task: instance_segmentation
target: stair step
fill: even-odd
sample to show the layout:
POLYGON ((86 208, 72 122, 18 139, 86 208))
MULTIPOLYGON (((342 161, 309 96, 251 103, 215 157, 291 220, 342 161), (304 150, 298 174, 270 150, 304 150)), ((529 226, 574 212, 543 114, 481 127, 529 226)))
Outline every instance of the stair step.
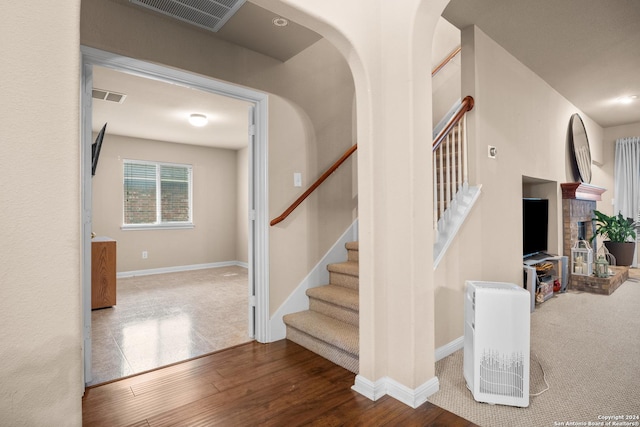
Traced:
POLYGON ((345 244, 345 248, 347 249, 348 261, 353 261, 358 262, 359 260, 359 243, 360 242, 357 241, 353 242, 349 242, 345 244))
POLYGON ((288 339, 355 373, 358 373, 359 336, 358 327, 314 311, 305 311, 286 315, 282 318, 287 327, 287 339, 288 339))
POLYGON ((359 295, 358 291, 341 286, 330 285, 326 285, 308 289, 306 293, 309 298, 309 309, 358 327, 359 321, 359 295))
POLYGON ((359 263, 355 261, 346 261, 348 262, 337 263, 328 265, 327 268, 330 274, 330 283, 335 285, 347 287, 348 288, 357 290, 359 286, 359 263))

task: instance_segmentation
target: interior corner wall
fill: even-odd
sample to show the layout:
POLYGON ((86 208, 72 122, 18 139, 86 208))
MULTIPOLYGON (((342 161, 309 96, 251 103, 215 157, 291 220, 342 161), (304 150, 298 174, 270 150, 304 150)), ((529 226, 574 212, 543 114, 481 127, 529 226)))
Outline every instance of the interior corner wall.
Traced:
POLYGON ((0 424, 8 426, 78 426, 82 424, 81 398, 83 389, 80 260, 81 247, 80 182, 80 107, 79 0, 60 2, 35 0, 28 2, 3 2, 0 17, 0 70, 3 101, 0 105, 0 164, 3 180, 0 190, 0 218, 4 224, 2 233, 0 281, 2 292, 0 303, 0 424))
MULTIPOLYGON (((352 110, 355 88, 350 70, 343 56, 327 40, 320 40, 290 60, 283 62, 213 37, 206 31, 123 2, 96 0, 82 0, 80 37, 83 45, 142 60, 174 67, 269 93, 268 109, 269 211, 272 219, 279 214, 354 143, 352 110), (293 172, 303 173, 303 188, 293 188, 293 172)), ((352 195, 354 162, 348 162, 337 172, 285 222, 270 229, 270 313, 274 313, 332 245, 352 223, 352 212, 358 201, 352 195)))
POLYGON ((236 249, 235 259, 240 262, 244 263, 248 263, 248 223, 249 219, 248 208, 248 183, 248 147, 237 151, 237 214, 236 249))
MULTIPOLYGON (((470 153, 469 163, 472 185, 482 184, 480 203, 474 207, 468 220, 475 230, 458 235, 456 242, 472 259, 465 258, 465 262, 455 261, 456 252, 449 251, 436 271, 437 282, 436 305, 444 304, 448 310, 441 310, 436 318, 436 347, 441 346, 463 335, 461 315, 464 302, 464 281, 469 279, 506 282, 522 285, 522 176, 560 183, 575 181, 567 156, 568 151, 567 138, 570 116, 579 112, 585 123, 590 143, 602 147, 603 129, 553 89, 549 85, 476 27, 470 27, 462 30, 463 57, 462 92, 474 96, 475 106, 468 117, 470 153), (449 279, 443 270, 455 263, 460 271, 449 279), (488 144, 497 148, 497 158, 491 160, 486 153, 488 144)), ((605 158, 602 166, 592 165, 593 177, 591 184, 612 189, 612 178, 605 158)), ((559 218, 550 211, 550 218, 559 218)))
POLYGON ((93 205, 92 213, 93 231, 99 236, 106 236, 117 240, 117 272, 124 272, 236 261, 236 249, 238 222, 238 182, 237 151, 158 141, 106 134, 104 139, 96 174, 92 179, 93 205), (192 165, 193 218, 194 228, 185 229, 123 230, 123 163, 125 159, 176 163, 192 165), (142 259, 142 251, 147 251, 148 259, 142 259))
MULTIPOLYGON (((432 78, 432 122, 434 127, 439 123, 450 110, 456 102, 462 98, 461 93, 461 65, 460 54, 458 54, 432 78)), ((444 59, 460 45, 460 30, 455 27, 444 18, 440 17, 435 31, 433 43, 432 61, 432 70, 436 68, 444 59)))

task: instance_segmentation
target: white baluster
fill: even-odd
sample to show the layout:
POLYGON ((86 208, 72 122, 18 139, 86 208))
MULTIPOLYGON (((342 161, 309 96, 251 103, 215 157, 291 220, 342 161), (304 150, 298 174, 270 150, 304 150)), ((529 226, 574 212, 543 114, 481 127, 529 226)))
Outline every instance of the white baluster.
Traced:
POLYGON ((462 118, 463 128, 463 142, 464 150, 463 157, 464 161, 463 170, 463 186, 466 192, 468 185, 468 158, 467 129, 467 125, 466 114, 462 118))

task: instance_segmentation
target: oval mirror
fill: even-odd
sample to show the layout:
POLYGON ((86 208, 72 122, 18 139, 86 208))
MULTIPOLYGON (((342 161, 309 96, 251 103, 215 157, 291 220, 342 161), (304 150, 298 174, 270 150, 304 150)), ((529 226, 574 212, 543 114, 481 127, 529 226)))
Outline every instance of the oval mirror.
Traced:
POLYGON ((581 182, 590 183, 591 179, 591 156, 589 143, 585 126, 579 114, 576 113, 571 116, 570 123, 571 133, 570 131, 571 145, 579 176, 581 182))

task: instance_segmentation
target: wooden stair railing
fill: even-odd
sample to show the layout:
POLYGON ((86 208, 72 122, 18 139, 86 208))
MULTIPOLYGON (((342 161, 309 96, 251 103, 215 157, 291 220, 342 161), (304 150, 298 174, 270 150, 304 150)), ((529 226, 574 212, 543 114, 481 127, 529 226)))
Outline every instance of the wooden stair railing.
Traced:
MULTIPOLYGON (((346 151, 341 158, 336 161, 316 182, 295 201, 279 216, 271 221, 269 225, 273 226, 283 221, 320 185, 347 159, 357 150, 357 144, 355 144, 346 151)), ((436 74, 454 58, 461 51, 461 47, 459 46, 446 57, 437 67, 432 70, 432 78, 436 74)), ((457 121, 450 126, 447 125, 438 137, 441 141, 447 134, 456 125, 457 121)), ((468 98, 470 99, 470 105, 465 112, 471 110, 473 107, 473 98, 467 96, 463 102, 463 107, 465 104, 465 100, 469 104, 468 98)), ((435 140, 433 151, 435 152, 437 148, 435 140)), ((456 115, 452 120, 458 116, 456 115)))
POLYGON ((458 46, 455 50, 450 53, 437 67, 432 70, 432 77, 434 76, 452 60, 457 54, 461 52, 461 46, 458 46))
POLYGON ((279 223, 288 217, 302 202, 336 170, 357 150, 357 144, 354 144, 326 171, 297 199, 279 216, 271 221, 269 225, 273 226, 279 223))
POLYGON ((460 121, 467 112, 472 110, 474 106, 474 99, 470 96, 466 96, 462 101, 460 106, 456 112, 439 133, 434 139, 432 146, 432 151, 436 151, 444 139, 444 138, 448 136, 451 131, 460 121))
POLYGON ((460 107, 434 139, 432 146, 433 155, 434 215, 434 228, 438 227, 438 221, 444 214, 447 208, 451 207, 459 190, 468 188, 468 168, 466 126, 466 113, 474 108, 474 100, 470 95, 462 100, 460 107))

